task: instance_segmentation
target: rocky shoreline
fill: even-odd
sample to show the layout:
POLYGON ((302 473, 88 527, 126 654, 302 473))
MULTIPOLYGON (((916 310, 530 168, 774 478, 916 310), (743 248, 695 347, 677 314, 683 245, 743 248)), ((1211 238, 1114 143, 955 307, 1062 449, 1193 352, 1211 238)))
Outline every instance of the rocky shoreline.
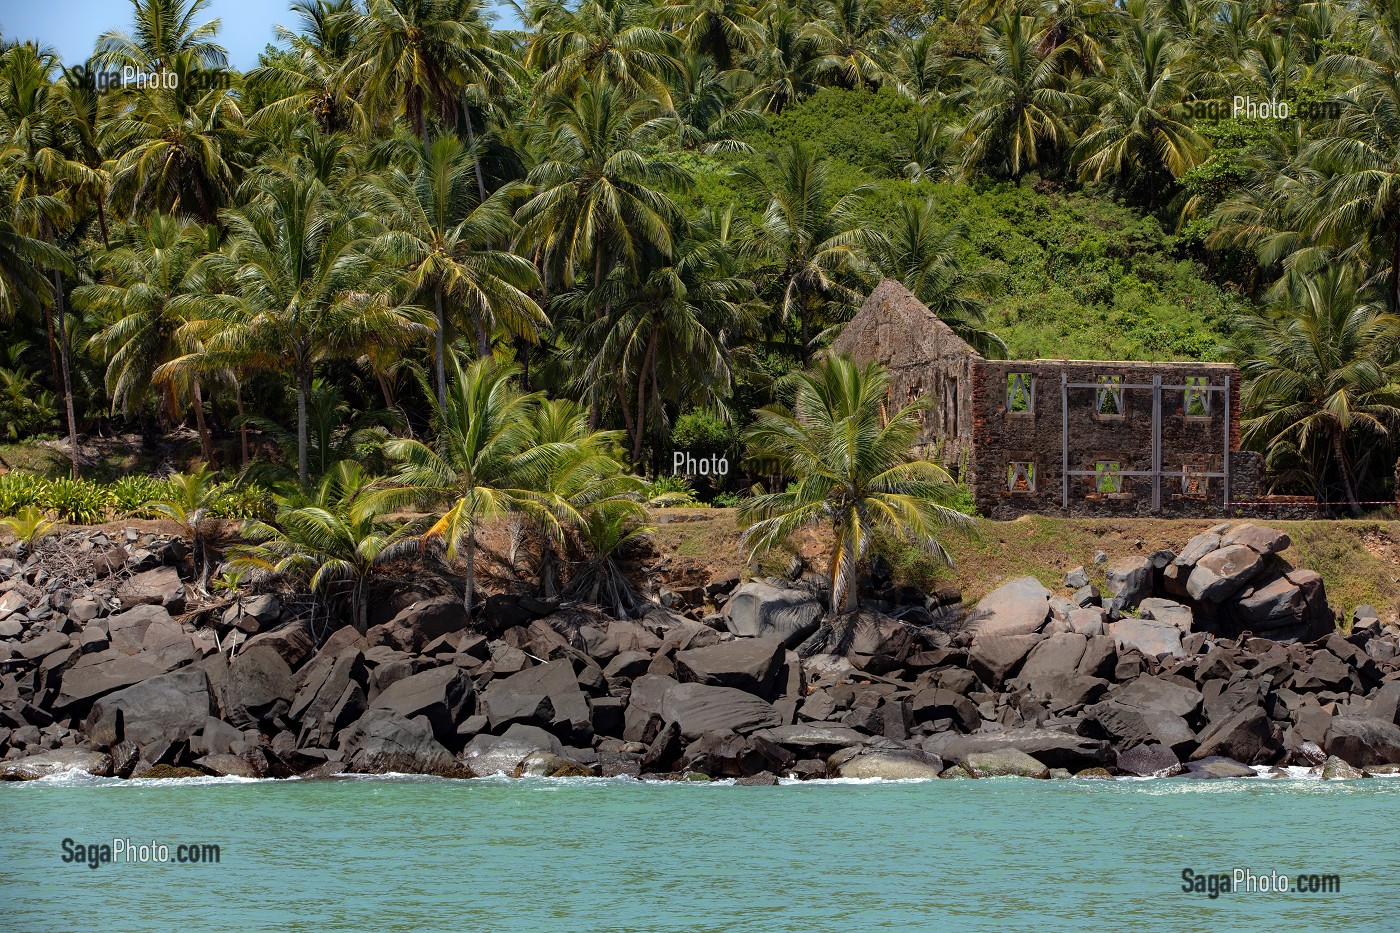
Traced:
POLYGON ((1075 569, 1051 589, 1031 577, 1005 583, 965 613, 957 593, 930 594, 877 579, 856 613, 829 618, 821 578, 795 570, 794 579, 724 580, 663 592, 638 619, 611 619, 594 608, 525 596, 494 595, 470 618, 457 598, 404 591, 377 604, 368 629, 334 628, 292 599, 266 592, 195 606, 184 542, 148 532, 70 532, 41 553, 0 562, 0 778, 21 781, 74 770, 116 777, 328 777, 344 773, 409 773, 448 776, 593 776, 772 784, 779 778, 1173 777, 1202 779, 1255 776, 1255 766, 1302 766, 1329 779, 1400 773, 1400 634, 1368 606, 1354 609, 1350 634, 1340 635, 1319 575, 1287 564, 1288 536, 1263 526, 1236 522, 1204 530, 1178 552, 1158 551, 1075 569))

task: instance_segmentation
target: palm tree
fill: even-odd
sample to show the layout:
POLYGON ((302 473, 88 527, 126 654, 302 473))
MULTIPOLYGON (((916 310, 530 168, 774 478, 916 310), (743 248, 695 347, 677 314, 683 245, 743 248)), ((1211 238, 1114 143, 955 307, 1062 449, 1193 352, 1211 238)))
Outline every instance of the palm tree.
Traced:
POLYGON ((746 436, 751 460, 794 480, 787 490, 753 496, 740 507, 740 520, 748 525, 742 539, 753 555, 778 545, 803 528, 827 527, 833 535, 827 570, 830 581, 830 606, 832 613, 855 608, 861 569, 875 534, 882 531, 900 537, 944 561, 950 560, 935 534, 938 526, 967 526, 971 519, 947 506, 955 489, 947 472, 935 463, 913 457, 911 450, 920 430, 918 414, 927 404, 922 398, 890 414, 887 424, 882 416, 889 384, 888 376, 874 363, 862 368, 845 356, 824 359, 814 372, 795 375, 796 392, 791 412, 761 408, 746 436))
POLYGON ((572 285, 578 269, 592 267, 592 282, 600 284, 618 259, 634 266, 647 247, 668 255, 672 248, 671 229, 680 211, 667 192, 685 187, 690 178, 680 166, 649 150, 649 144, 672 126, 672 120, 652 116, 646 103, 629 99, 615 87, 581 81, 571 97, 554 97, 548 109, 553 118, 548 158, 530 171, 526 181, 536 193, 516 212, 524 245, 543 249, 543 266, 565 285, 572 285))
POLYGON ((1239 365, 1247 381, 1243 398, 1242 443, 1266 451, 1273 460, 1290 451, 1310 460, 1314 480, 1321 484, 1329 469, 1334 470, 1352 513, 1359 513, 1357 468, 1350 451, 1371 449, 1400 425, 1400 317, 1372 301, 1358 287, 1355 269, 1344 266, 1330 268, 1312 277, 1293 275, 1284 281, 1285 309, 1283 315, 1256 314, 1236 323, 1254 342, 1257 351, 1239 365))
POLYGON ((1051 152, 1064 146, 1071 135, 1067 118, 1083 98, 1066 88, 1059 61, 1067 53, 1064 45, 1039 55, 1035 19, 1012 11, 983 26, 980 56, 963 61, 963 79, 975 89, 966 130, 967 146, 964 162, 969 167, 991 163, 1018 181, 1026 170, 1042 165, 1047 149, 1051 152))
POLYGON ((348 587, 353 625, 362 633, 367 629, 368 591, 375 572, 387 562, 412 550, 414 523, 382 520, 375 512, 372 480, 356 464, 342 463, 324 477, 312 496, 279 497, 276 517, 271 523, 251 522, 242 529, 242 537, 250 543, 231 550, 231 564, 237 568, 299 578, 314 594, 328 594, 339 584, 348 587))
POLYGON ((173 70, 176 59, 189 56, 197 67, 211 69, 227 66, 227 51, 214 41, 220 26, 218 18, 197 24, 195 18, 206 11, 210 0, 131 0, 134 17, 132 31, 106 31, 98 37, 94 57, 97 66, 114 70, 129 66, 143 73, 173 70))
POLYGON ((743 102, 767 113, 780 114, 789 105, 806 97, 814 88, 813 78, 818 48, 795 8, 777 3, 767 5, 760 21, 757 44, 753 53, 744 59, 744 66, 750 76, 751 86, 743 102))
POLYGON ((291 375, 297 394, 298 477, 303 484, 308 478, 307 408, 315 369, 320 360, 357 357, 368 344, 405 346, 427 333, 426 316, 419 308, 394 301, 394 271, 377 262, 361 248, 362 238, 336 198, 314 177, 274 175, 265 180, 257 197, 245 207, 221 215, 229 230, 229 252, 210 259, 237 294, 222 302, 223 314, 218 327, 204 337, 210 364, 284 372, 291 375))
POLYGON ((884 50, 893 43, 893 36, 885 24, 887 20, 879 0, 822 0, 818 15, 806 27, 820 53, 813 64, 813 73, 817 78, 848 89, 880 86, 890 76, 884 50))
MULTIPOLYGON (((99 255, 96 264, 105 281, 73 289, 73 301, 78 308, 98 315, 104 326, 91 340, 107 360, 106 383, 114 404, 129 414, 149 399, 158 382, 157 371, 163 364, 200 350, 189 323, 205 319, 206 285, 199 267, 214 238, 211 231, 167 215, 154 214, 143 224, 132 226, 121 248, 99 255)), ((188 406, 193 408, 205 462, 213 463, 214 454, 204 413, 201 381, 197 372, 186 371, 160 385, 165 391, 163 410, 180 413, 188 406)))
POLYGON ((707 56, 687 55, 682 61, 674 90, 675 108, 682 148, 698 150, 707 154, 719 152, 751 152, 753 147, 736 136, 758 128, 764 124, 760 114, 736 104, 731 80, 717 72, 713 61, 707 56))
POLYGON ((249 118, 251 126, 272 118, 294 118, 309 112, 322 132, 333 133, 365 129, 366 115, 356 93, 349 62, 357 46, 355 0, 294 0, 290 7, 300 20, 300 32, 279 25, 275 27, 278 38, 290 46, 290 55, 249 71, 246 76, 248 88, 263 91, 273 99, 249 118))
POLYGON ((875 244, 876 261, 884 275, 898 280, 941 319, 985 357, 1006 358, 1007 346, 997 335, 986 329, 986 310, 982 298, 995 288, 993 277, 973 275, 964 268, 958 256, 958 249, 965 241, 968 229, 962 224, 941 225, 937 219, 936 205, 931 198, 917 204, 901 202, 891 232, 875 244))
POLYGON ((1185 41, 1177 40, 1166 27, 1149 27, 1133 21, 1118 52, 1111 75, 1087 80, 1087 95, 1100 104, 1095 121, 1074 149, 1081 177, 1096 180, 1111 175, 1126 185, 1137 180, 1159 197, 1163 186, 1185 174, 1204 158, 1209 144, 1182 115, 1181 106, 1191 95, 1189 47, 1185 41))
POLYGON ((0 316, 10 318, 21 312, 34 312, 52 302, 52 284, 42 271, 43 267, 60 268, 67 266, 68 260, 61 250, 28 232, 49 225, 56 225, 66 212, 62 199, 49 195, 27 194, 11 164, 13 152, 0 151, 0 204, 5 208, 0 214, 0 316))
POLYGON ((581 83, 610 88, 629 99, 652 97, 667 111, 672 105, 667 81, 676 72, 678 44, 674 35, 654 26, 652 6, 639 0, 584 0, 573 8, 554 2, 539 4, 532 18, 534 31, 526 53, 525 66, 541 70, 538 90, 546 95, 571 95, 581 83))
POLYGON ((410 290, 432 301, 437 319, 435 366, 438 407, 446 406, 445 344, 454 309, 466 311, 481 356, 489 355, 492 335, 503 328, 515 337, 534 343, 549 320, 528 292, 540 286, 535 267, 526 259, 499 247, 508 243, 516 230, 509 207, 519 188, 506 185, 482 202, 472 181, 476 162, 471 151, 455 136, 437 138, 427 150, 413 150, 411 169, 390 169, 371 189, 371 199, 386 230, 375 241, 393 262, 406 270, 410 290))
POLYGON ((744 0, 665 0, 660 11, 663 22, 677 31, 690 53, 712 60, 716 69, 722 73, 734 68, 740 56, 754 46, 759 25, 754 18, 755 5, 744 0))
POLYGON ((488 21, 476 0, 370 0, 363 14, 345 13, 358 44, 346 68, 353 83, 362 87, 365 97, 391 111, 401 110, 426 149, 429 144, 428 119, 434 113, 445 123, 454 124, 465 85, 464 72, 493 66, 509 71, 513 66, 494 46, 488 21))
POLYGON ((466 567, 464 606, 470 614, 475 596, 476 534, 482 525, 516 512, 526 512, 549 528, 557 521, 540 489, 545 488, 546 476, 567 445, 536 443, 533 421, 541 396, 521 392, 512 384, 517 368, 484 357, 462 370, 454 361, 446 406, 435 411, 436 440, 430 445, 414 439, 392 440, 385 449, 399 463, 376 500, 384 509, 410 505, 431 509, 436 517, 421 539, 444 543, 449 560, 463 550, 466 567))
POLYGON ((182 532, 190 538, 193 564, 201 592, 207 592, 208 577, 212 566, 208 551, 208 538, 214 527, 213 509, 227 489, 208 468, 207 464, 198 464, 192 473, 172 475, 165 482, 165 496, 147 502, 146 507, 158 516, 176 523, 182 532))
MULTIPOLYGON (((196 97, 179 90, 153 90, 131 94, 131 103, 103 127, 102 146, 109 151, 122 153, 111 167, 111 198, 128 206, 131 217, 142 211, 180 212, 193 214, 206 223, 215 223, 219 211, 231 201, 241 167, 246 163, 244 121, 236 88, 216 86, 196 97)), ((197 58, 184 52, 176 57, 169 68, 188 83, 197 68, 197 58)))
POLYGON ((796 319, 800 325, 800 355, 805 359, 811 349, 811 326, 819 302, 855 303, 858 293, 847 283, 868 266, 866 250, 872 236, 857 214, 858 204, 872 188, 864 184, 839 197, 834 195, 827 165, 814 147, 794 142, 787 148, 768 152, 762 165, 745 164, 735 172, 740 183, 766 201, 762 220, 753 230, 749 248, 775 286, 782 321, 796 319))

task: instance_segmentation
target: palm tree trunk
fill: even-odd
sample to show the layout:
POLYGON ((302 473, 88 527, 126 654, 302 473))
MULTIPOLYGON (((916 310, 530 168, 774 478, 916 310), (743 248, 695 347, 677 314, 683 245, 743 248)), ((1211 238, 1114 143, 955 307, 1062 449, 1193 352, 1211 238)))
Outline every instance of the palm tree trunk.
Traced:
POLYGON ((249 451, 248 434, 241 391, 241 382, 235 380, 235 396, 236 406, 240 422, 241 458, 241 468, 246 469, 249 462, 249 451))
POLYGON ((311 391, 311 379, 309 366, 301 365, 297 373, 297 413, 298 423, 297 427, 298 445, 298 477, 303 487, 308 483, 308 402, 311 391))
POLYGON ((467 533, 466 548, 466 567, 464 607, 469 619, 473 610, 475 569, 475 546, 474 527, 467 533))
POLYGON ((473 154, 473 163, 480 201, 484 202, 487 198, 483 175, 480 164, 479 154, 476 150, 476 143, 473 123, 469 106, 464 98, 461 102, 461 107, 464 118, 468 144, 473 154))
POLYGON ((215 458, 210 433, 203 410, 203 402, 200 382, 197 377, 192 383, 192 398, 196 421, 197 430, 199 435, 202 455, 206 464, 213 466, 215 458))
POLYGON ((446 409, 445 358, 445 334, 446 322, 441 285, 435 289, 437 328, 435 340, 435 369, 438 407, 440 412, 446 409))
POLYGON ((642 367, 638 375, 635 432, 633 443, 633 460, 634 464, 640 460, 645 431, 646 395, 649 370, 654 364, 657 341, 657 330, 653 327, 649 339, 648 347, 643 359, 642 367))
POLYGON ((66 323, 66 306, 61 273, 55 269, 53 274, 55 290, 55 302, 58 343, 61 365, 63 389, 70 444, 71 475, 74 480, 79 477, 79 457, 75 413, 74 409, 66 323))
POLYGON ((1361 510, 1354 488, 1351 472, 1345 456, 1340 429, 1333 429, 1332 436, 1333 452, 1344 484, 1344 488, 1350 510, 1354 516, 1360 516, 1361 510))

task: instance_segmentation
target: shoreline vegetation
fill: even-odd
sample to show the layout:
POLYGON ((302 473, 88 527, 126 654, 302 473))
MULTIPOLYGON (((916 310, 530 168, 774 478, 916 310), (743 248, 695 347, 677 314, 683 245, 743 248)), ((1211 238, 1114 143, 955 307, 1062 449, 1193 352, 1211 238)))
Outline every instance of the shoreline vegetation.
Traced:
POLYGON ((1395 428, 1400 425, 1400 239, 1393 90, 1400 21, 1395 2, 1264 7, 811 0, 716 7, 674 0, 527 4, 524 31, 499 30, 480 0, 300 0, 255 70, 231 72, 203 0, 133 0, 129 27, 104 33, 80 72, 37 43, 0 38, 0 421, 9 439, 0 484, 0 775, 23 780, 73 768, 121 777, 381 773, 733 777, 748 784, 817 777, 1246 776, 1253 765, 1308 767, 1344 779, 1400 768, 1400 648, 1391 506, 1395 499, 1395 428), (1264 455, 1271 490, 1310 497, 1335 523, 981 522, 954 463, 911 449, 933 400, 892 398, 888 373, 828 351, 845 321, 881 278, 895 279, 987 356, 1230 360, 1244 375, 1241 444, 1264 455), (1213 112, 1202 104, 1231 97, 1296 103, 1297 120, 1213 112), (130 68, 136 82, 88 81, 130 68), (674 456, 707 472, 676 476, 674 456))

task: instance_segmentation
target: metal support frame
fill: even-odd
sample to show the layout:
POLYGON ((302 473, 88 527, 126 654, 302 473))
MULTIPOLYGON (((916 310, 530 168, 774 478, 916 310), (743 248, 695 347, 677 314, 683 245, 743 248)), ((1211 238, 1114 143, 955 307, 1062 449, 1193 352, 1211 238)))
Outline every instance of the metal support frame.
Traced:
MULTIPOLYGON (((1224 503, 1228 506, 1230 499, 1231 379, 1226 373, 1223 385, 1163 385, 1161 375, 1154 375, 1152 384, 1124 384, 1114 387, 1124 390, 1153 390, 1153 400, 1151 433, 1152 455, 1152 470, 1118 470, 1117 475, 1122 477, 1139 476, 1152 478, 1152 492, 1151 511, 1161 511, 1161 479, 1166 478, 1185 478, 1189 476, 1204 478, 1218 478, 1223 480, 1224 503), (1223 394, 1222 415, 1224 426, 1221 472, 1162 470, 1162 394, 1163 390, 1180 391, 1218 392, 1223 394)), ((1069 463, 1068 391, 1073 388, 1101 389, 1100 383, 1070 383, 1067 372, 1061 371, 1062 508, 1070 508, 1070 477, 1097 476, 1097 470, 1070 470, 1069 463)))

